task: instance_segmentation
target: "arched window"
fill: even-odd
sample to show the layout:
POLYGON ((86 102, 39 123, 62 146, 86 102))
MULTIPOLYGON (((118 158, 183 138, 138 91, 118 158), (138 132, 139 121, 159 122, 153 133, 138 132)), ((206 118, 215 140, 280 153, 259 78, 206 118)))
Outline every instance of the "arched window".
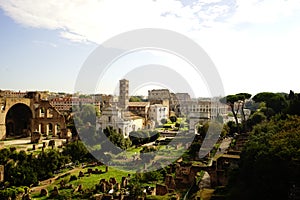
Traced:
POLYGON ((47 111, 47 116, 45 117, 49 118, 53 118, 53 109, 52 108, 48 108, 47 111))
POLYGON ((46 108, 42 107, 40 109, 39 107, 38 114, 39 119, 40 118, 44 118, 45 116, 45 109, 46 108))

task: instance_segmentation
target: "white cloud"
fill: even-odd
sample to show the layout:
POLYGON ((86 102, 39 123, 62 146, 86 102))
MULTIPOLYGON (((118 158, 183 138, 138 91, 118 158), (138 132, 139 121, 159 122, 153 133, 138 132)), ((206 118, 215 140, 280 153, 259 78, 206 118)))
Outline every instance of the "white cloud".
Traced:
POLYGON ((294 0, 246 0, 248 1, 242 0, 236 0, 237 4, 237 9, 235 14, 232 20, 235 23, 253 23, 257 24, 266 23, 273 23, 275 22, 282 17, 287 17, 300 10, 300 1, 294 0))
POLYGON ((57 45, 51 42, 44 41, 40 41, 37 40, 33 41, 33 43, 41 46, 50 46, 54 48, 58 47, 57 46, 57 45))
MULTIPOLYGON (((98 43, 122 32, 139 28, 150 28, 150 27, 171 29, 183 33, 201 34, 210 33, 216 31, 220 32, 235 31, 231 28, 243 23, 253 23, 257 24, 266 23, 273 23, 281 17, 288 17, 300 9, 300 1, 294 0, 285 1, 283 0, 237 0, 233 1, 223 0, 199 0, 184 6, 183 3, 177 0, 129 0, 125 1, 119 0, 59 0, 46 1, 34 0, 0 0, 0 7, 11 17, 17 22, 26 26, 59 30, 61 36, 72 41, 83 42, 90 41, 98 43)), ((208 39, 214 39, 209 36, 208 39)))
MULTIPOLYGON (((88 1, 76 0, 67 0, 63 1, 59 0, 48 1, 32 0, 26 0, 22 1, 14 0, 0 0, 0 6, 5 12, 16 21, 26 26, 36 27, 50 29, 57 29, 62 31, 61 36, 72 39, 74 38, 74 34, 94 42, 100 42, 119 33, 133 29, 154 27, 159 28, 165 28, 182 32, 194 29, 199 29, 199 19, 197 15, 200 14, 200 10, 195 10, 195 6, 200 9, 203 5, 184 6, 180 1, 174 0, 152 1, 154 0, 129 0, 125 1, 115 0, 92 0, 88 1)), ((207 20, 213 21, 221 11, 215 9, 224 9, 219 6, 211 10, 206 13, 201 11, 203 19, 206 15, 207 20)))
POLYGON ((60 36, 64 38, 66 38, 74 42, 77 42, 88 43, 88 39, 85 37, 81 35, 76 34, 69 32, 65 31, 61 31, 63 32, 60 32, 60 36))

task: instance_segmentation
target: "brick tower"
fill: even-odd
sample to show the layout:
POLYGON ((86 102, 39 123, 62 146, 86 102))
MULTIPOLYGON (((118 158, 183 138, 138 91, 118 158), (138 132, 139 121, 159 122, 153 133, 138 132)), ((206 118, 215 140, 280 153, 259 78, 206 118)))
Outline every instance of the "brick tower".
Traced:
POLYGON ((125 79, 121 79, 123 80, 120 80, 119 97, 119 107, 125 109, 127 109, 129 100, 129 81, 125 79))

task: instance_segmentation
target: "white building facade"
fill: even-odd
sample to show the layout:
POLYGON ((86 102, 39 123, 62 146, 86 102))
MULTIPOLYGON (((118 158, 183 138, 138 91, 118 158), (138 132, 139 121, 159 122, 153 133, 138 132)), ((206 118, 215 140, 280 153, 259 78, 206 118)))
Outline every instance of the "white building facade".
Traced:
POLYGON ((162 119, 168 119, 169 117, 169 111, 168 106, 167 106, 160 104, 153 104, 155 105, 150 105, 149 112, 148 111, 149 115, 149 119, 155 122, 155 126, 163 124, 161 122, 162 119))

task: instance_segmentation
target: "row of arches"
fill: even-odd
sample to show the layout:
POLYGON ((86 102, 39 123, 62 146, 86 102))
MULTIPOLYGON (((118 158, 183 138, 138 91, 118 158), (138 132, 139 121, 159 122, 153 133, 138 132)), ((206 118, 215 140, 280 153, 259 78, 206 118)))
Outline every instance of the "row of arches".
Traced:
POLYGON ((39 133, 46 135, 50 135, 48 134, 55 136, 59 133, 60 133, 61 127, 62 126, 58 123, 41 123, 37 124, 35 131, 41 132, 39 133))

